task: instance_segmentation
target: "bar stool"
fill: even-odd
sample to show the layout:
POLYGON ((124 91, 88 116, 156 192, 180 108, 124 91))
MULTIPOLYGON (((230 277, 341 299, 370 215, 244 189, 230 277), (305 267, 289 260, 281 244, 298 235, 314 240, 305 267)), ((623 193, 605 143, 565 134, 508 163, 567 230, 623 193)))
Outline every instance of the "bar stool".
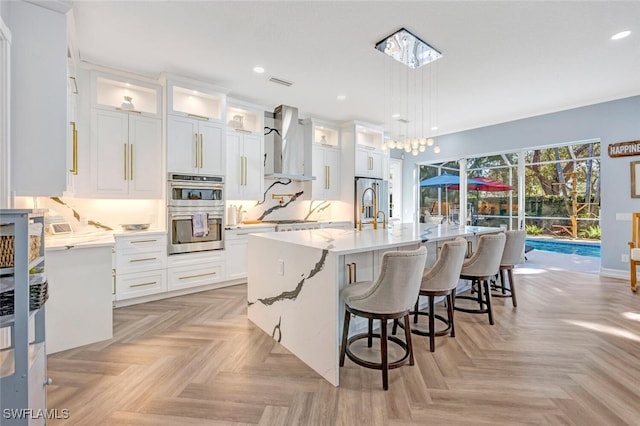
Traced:
POLYGON ((492 283, 492 289, 500 292, 491 294, 495 297, 511 297, 512 301, 513 307, 517 307, 516 291, 513 276, 513 269, 516 264, 522 263, 524 256, 526 236, 526 230, 513 230, 511 231, 506 231, 506 241, 499 269, 500 280, 500 284, 496 283, 492 283), (505 270, 508 276, 509 286, 506 287, 505 270))
MULTIPOLYGON (((417 325, 419 315, 429 315, 429 329, 425 331, 413 327, 411 333, 430 337, 430 351, 435 352, 435 336, 443 336, 450 332, 451 337, 455 337, 454 317, 453 308, 456 289, 467 250, 467 240, 459 237, 454 240, 448 241, 443 244, 437 259, 433 266, 424 272, 418 299, 413 310, 410 314, 414 316, 413 323, 417 325), (435 313, 435 305, 434 300, 436 296, 446 296, 447 318, 435 313), (419 311, 419 302, 420 296, 428 296, 429 312, 419 311), (446 328, 436 331, 435 324, 436 319, 445 324, 446 328)), ((395 334, 396 326, 405 327, 396 320, 394 324, 393 334, 395 334)))
POLYGON ((475 309, 456 306, 454 304, 454 309, 463 312, 478 314, 488 314, 489 322, 492 326, 494 324, 491 303, 491 295, 490 291, 489 280, 498 274, 499 269, 505 244, 506 236, 501 232, 497 234, 489 234, 480 236, 477 249, 470 258, 466 259, 463 264, 460 276, 461 279, 471 280, 472 284, 472 291, 477 291, 477 296, 457 295, 455 299, 464 299, 477 301, 479 308, 475 309))
POLYGON ((380 272, 376 280, 372 282, 363 282, 349 285, 340 292, 345 304, 345 313, 339 366, 344 366, 345 354, 357 364, 367 368, 382 370, 383 389, 388 391, 388 370, 399 367, 409 359, 409 366, 414 364, 413 352, 409 321, 409 313, 418 295, 426 261, 427 252, 425 247, 421 246, 418 250, 389 252, 383 253, 380 272), (370 362, 357 356, 350 350, 351 343, 364 338, 368 338, 368 347, 372 347, 372 338, 380 338, 381 363, 370 362), (369 332, 348 337, 350 318, 351 314, 369 319, 369 332), (405 342, 395 337, 387 335, 387 321, 405 317, 405 342), (404 348, 404 354, 400 359, 389 362, 388 357, 388 340, 404 348), (371 326, 373 318, 380 320, 380 333, 374 333, 371 326))

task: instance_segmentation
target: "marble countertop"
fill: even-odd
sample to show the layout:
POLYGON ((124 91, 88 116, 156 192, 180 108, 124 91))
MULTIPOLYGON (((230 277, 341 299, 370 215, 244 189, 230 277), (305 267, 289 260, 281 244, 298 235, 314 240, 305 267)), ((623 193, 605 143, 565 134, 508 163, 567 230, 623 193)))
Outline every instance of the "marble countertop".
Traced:
POLYGON ((161 229, 153 228, 153 229, 134 231, 99 231, 83 233, 77 233, 58 235, 46 235, 45 240, 45 250, 65 250, 73 248, 82 248, 108 246, 114 246, 116 236, 123 236, 145 234, 162 233, 167 232, 161 229))
POLYGON ((265 238, 320 249, 326 249, 340 255, 373 250, 385 249, 422 242, 448 240, 461 236, 461 237, 504 231, 500 228, 450 225, 430 224, 407 224, 396 225, 391 229, 368 229, 359 231, 327 228, 323 229, 305 230, 277 233, 273 232, 254 234, 255 238, 265 238))
POLYGON ((45 239, 45 250, 67 250, 73 248, 84 248, 108 246, 114 246, 115 242, 114 237, 112 233, 97 233, 93 234, 77 234, 53 236, 47 236, 45 239))
MULTIPOLYGON (((226 230, 241 229, 262 228, 265 227, 271 227, 275 229, 277 223, 271 222, 265 221, 265 222, 245 224, 230 225, 226 225, 225 228, 226 230)), ((350 221, 332 220, 324 220, 320 221, 314 222, 310 222, 308 223, 329 224, 350 224, 350 221)))
POLYGON ((227 225, 225 226, 225 230, 243 229, 262 228, 271 228, 275 229, 276 225, 275 223, 258 223, 254 224, 245 224, 231 225, 227 225))

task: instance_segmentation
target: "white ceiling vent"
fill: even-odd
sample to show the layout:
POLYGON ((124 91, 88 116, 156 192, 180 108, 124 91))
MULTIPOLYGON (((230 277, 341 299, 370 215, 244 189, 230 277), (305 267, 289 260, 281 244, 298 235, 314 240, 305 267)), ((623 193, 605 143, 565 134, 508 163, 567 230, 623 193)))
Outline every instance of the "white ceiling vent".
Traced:
POLYGON ((282 85, 288 87, 289 87, 294 83, 275 77, 271 77, 269 80, 270 82, 282 85))

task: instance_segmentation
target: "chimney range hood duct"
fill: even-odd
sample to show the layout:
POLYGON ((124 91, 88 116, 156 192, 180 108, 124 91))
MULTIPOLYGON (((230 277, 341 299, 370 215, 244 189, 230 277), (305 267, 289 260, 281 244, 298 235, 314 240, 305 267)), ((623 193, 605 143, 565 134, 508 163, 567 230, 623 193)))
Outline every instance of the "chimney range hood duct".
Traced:
POLYGON ((274 151, 273 155, 274 169, 274 173, 270 174, 265 174, 265 177, 275 179, 281 178, 299 181, 306 181, 315 180, 315 177, 305 174, 305 168, 311 169, 311 146, 307 147, 305 142, 304 137, 298 117, 298 109, 294 107, 284 105, 280 105, 274 109, 274 126, 276 130, 274 137, 274 151))

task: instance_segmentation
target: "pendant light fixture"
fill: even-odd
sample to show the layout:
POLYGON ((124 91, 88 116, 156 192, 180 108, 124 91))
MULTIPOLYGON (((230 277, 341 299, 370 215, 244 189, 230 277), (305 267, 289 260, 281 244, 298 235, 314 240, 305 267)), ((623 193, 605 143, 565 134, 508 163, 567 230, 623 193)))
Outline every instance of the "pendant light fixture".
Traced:
MULTIPOLYGON (((402 149, 407 153, 411 152, 414 156, 426 151, 426 146, 434 146, 433 130, 425 131, 425 123, 427 129, 431 129, 437 120, 436 109, 433 93, 435 88, 433 66, 429 67, 424 66, 442 57, 442 53, 437 50, 405 28, 402 28, 377 43, 374 47, 388 56, 385 64, 385 126, 390 132, 389 140, 383 143, 383 149, 402 149), (425 71, 428 67, 428 83, 425 78, 425 71), (426 110, 425 105, 429 105, 429 111, 426 110)), ((440 152, 437 143, 434 152, 440 152)))

